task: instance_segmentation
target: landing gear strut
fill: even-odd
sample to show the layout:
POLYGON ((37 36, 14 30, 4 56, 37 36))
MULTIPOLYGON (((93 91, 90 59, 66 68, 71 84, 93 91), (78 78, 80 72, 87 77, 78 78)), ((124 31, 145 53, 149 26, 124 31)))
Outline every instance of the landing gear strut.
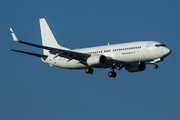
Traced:
POLYGON ((92 74, 94 70, 90 67, 88 68, 86 68, 85 71, 88 75, 88 73, 91 74, 92 74))
POLYGON ((116 72, 114 72, 115 67, 112 67, 112 72, 111 70, 108 74, 109 77, 111 77, 115 78, 117 76, 116 72))

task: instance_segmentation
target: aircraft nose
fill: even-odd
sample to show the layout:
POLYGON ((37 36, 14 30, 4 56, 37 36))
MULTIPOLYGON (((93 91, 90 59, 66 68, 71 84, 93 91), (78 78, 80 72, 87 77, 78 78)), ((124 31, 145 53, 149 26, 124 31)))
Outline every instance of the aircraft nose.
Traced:
POLYGON ((171 54, 171 52, 172 52, 170 48, 165 48, 163 51, 166 56, 169 56, 167 55, 171 54))

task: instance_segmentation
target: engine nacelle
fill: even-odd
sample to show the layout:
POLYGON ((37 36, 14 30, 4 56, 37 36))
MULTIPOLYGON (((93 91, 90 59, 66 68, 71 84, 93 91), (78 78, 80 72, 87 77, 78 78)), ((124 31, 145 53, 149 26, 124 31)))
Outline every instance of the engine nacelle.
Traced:
POLYGON ((139 63, 133 63, 129 65, 127 65, 125 69, 130 72, 135 72, 144 71, 146 68, 146 64, 143 62, 139 63))
POLYGON ((97 55, 99 54, 95 55, 92 56, 87 59, 87 64, 90 66, 96 66, 105 64, 107 62, 107 58, 103 55, 97 55))

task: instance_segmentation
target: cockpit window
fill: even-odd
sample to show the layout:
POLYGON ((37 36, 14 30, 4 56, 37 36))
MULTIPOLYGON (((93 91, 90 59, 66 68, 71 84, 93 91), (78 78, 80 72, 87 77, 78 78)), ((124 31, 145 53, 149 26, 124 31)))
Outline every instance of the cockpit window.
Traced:
POLYGON ((157 44, 155 45, 156 47, 165 46, 166 48, 166 45, 164 44, 157 44))

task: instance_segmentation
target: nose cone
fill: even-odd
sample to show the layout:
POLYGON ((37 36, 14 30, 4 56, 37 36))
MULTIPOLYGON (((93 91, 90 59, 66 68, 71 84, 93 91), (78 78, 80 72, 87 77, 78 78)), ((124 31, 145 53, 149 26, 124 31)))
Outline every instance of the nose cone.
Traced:
POLYGON ((172 50, 171 52, 171 49, 167 48, 164 48, 163 51, 165 55, 166 58, 169 54, 171 54, 172 50))

